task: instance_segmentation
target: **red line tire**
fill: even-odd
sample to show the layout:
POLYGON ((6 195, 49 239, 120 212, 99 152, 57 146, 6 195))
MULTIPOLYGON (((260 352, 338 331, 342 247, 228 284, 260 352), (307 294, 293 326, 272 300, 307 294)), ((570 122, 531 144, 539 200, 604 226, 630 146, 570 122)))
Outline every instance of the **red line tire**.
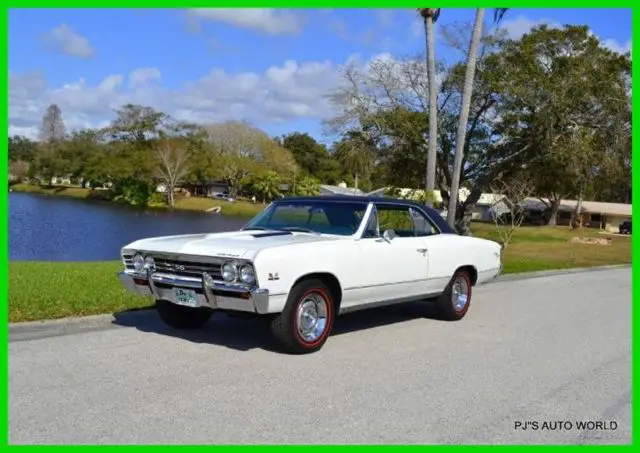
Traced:
POLYGON ((468 271, 464 270, 457 270, 448 284, 443 294, 435 300, 435 306, 438 313, 443 319, 450 321, 456 321, 464 318, 471 304, 472 298, 472 281, 468 271))
POLYGON ((320 279, 308 279, 297 283, 292 289, 282 312, 271 321, 271 333, 289 354, 305 354, 315 352, 322 348, 330 334, 333 327, 335 316, 335 310, 334 301, 330 290, 320 279))

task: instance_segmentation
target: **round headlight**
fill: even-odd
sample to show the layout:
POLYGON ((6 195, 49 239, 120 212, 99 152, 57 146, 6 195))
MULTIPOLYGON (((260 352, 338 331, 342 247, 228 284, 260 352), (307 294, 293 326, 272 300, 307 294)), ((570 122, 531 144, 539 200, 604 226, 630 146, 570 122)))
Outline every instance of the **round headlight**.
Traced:
POLYGON ((155 262, 153 258, 154 257, 148 256, 144 259, 144 268, 149 270, 153 272, 156 270, 155 266, 155 262))
POLYGON ((254 284, 256 280, 255 275, 254 269, 252 267, 248 265, 244 265, 240 270, 240 278, 243 283, 250 285, 254 284))
POLYGON ((237 276, 237 271, 236 266, 232 263, 227 263, 222 266, 222 267, 221 271, 223 280, 227 282, 232 282, 236 280, 237 276))
POLYGON ((135 271, 140 271, 143 269, 144 265, 144 258, 139 254, 135 254, 132 259, 135 271))

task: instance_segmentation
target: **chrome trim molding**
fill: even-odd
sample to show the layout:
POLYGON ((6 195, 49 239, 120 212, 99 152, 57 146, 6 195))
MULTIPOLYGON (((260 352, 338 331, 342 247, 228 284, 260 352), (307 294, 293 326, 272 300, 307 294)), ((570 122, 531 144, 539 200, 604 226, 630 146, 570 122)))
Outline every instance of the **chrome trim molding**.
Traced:
POLYGON ((443 293, 440 292, 433 293, 429 293, 421 295, 402 297, 404 298, 397 298, 373 302, 360 305, 343 307, 340 308, 339 315, 368 309, 394 305, 398 304, 415 302, 438 297, 443 293))
POLYGON ((360 286, 348 287, 343 288, 343 291, 347 291, 359 289, 365 289, 370 288, 383 287, 393 285, 398 285, 414 283, 422 282, 426 282, 437 277, 431 277, 428 279, 417 279, 405 281, 394 282, 390 282, 381 284, 371 285, 360 286))

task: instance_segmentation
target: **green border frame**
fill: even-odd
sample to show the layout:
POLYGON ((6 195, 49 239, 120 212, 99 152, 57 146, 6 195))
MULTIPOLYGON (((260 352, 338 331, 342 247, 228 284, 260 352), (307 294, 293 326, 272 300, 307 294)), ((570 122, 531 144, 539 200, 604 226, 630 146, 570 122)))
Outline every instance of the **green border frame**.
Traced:
MULTIPOLYGON (((97 0, 90 2, 83 0, 64 0, 58 1, 36 0, 8 0, 1 21, 4 30, 2 52, 3 69, 0 77, 7 97, 0 127, 6 132, 2 134, 2 157, 0 161, 0 173, 3 183, 0 193, 0 205, 4 211, 8 211, 8 50, 8 9, 29 8, 86 8, 89 3, 91 8, 125 8, 130 9, 145 8, 232 7, 285 7, 299 9, 324 8, 413 8, 426 6, 415 0, 245 0, 228 1, 184 0, 97 0)), ((8 216, 0 216, 0 240, 2 247, 0 286, 6 303, 0 304, 0 317, 1 321, 0 340, 3 346, 0 382, 4 381, 6 385, 0 393, 0 424, 7 429, 0 428, 0 448, 27 450, 82 448, 97 448, 90 446, 9 446, 8 441, 8 290, 8 216)), ((556 9, 560 8, 599 9, 623 8, 632 10, 632 42, 640 42, 640 3, 632 0, 609 0, 604 4, 594 0, 521 0, 517 1, 455 0, 439 1, 437 6, 447 6, 454 8, 496 7, 556 9)), ((304 446, 215 446, 216 450, 233 451, 259 448, 272 451, 283 448, 312 448, 316 450, 354 448, 347 446, 328 446, 304 446)), ((632 397, 632 444, 623 446, 543 446, 548 449, 593 448, 630 449, 635 443, 635 433, 640 426, 632 397)), ((358 449, 376 450, 382 448, 407 449, 444 448, 465 448, 486 449, 492 446, 357 446, 358 449)), ((157 447, 131 446, 106 446, 110 448, 169 448, 182 450, 208 447, 188 446, 161 446, 157 447)), ((633 327, 636 316, 632 303, 632 396, 634 379, 637 374, 633 362, 633 352, 636 342, 633 327)), ((632 168, 636 168, 640 163, 640 158, 636 157, 640 147, 633 143, 632 168)), ((640 246, 640 237, 632 237, 632 261, 640 246)), ((640 186, 632 185, 632 196, 640 201, 640 186)), ((640 122, 632 121, 632 134, 640 133, 640 122)), ((634 282, 638 272, 632 269, 632 302, 634 298, 634 282)), ((529 449, 537 446, 502 446, 499 448, 529 449)), ((640 69, 640 64, 637 59, 633 66, 633 73, 640 69)), ((632 108, 640 107, 640 101, 636 97, 632 108)), ((640 88, 640 84, 632 82, 632 90, 640 88)), ((633 208, 633 216, 639 209, 633 208)), ((637 179, 632 171, 632 180, 637 179)))

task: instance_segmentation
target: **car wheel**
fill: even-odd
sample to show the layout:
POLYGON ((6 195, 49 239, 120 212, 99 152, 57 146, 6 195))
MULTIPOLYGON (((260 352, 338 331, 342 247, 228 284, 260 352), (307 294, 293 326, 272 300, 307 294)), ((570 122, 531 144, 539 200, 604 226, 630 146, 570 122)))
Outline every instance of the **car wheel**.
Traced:
POLYGON ((290 293, 286 304, 282 312, 271 321, 271 330, 276 340, 283 345, 287 352, 298 354, 310 353, 320 350, 326 341, 333 327, 335 314, 333 299, 330 291, 322 281, 315 279, 311 279, 302 281, 295 285, 290 293))
POLYGON ((171 327, 179 329, 194 329, 201 328, 211 317, 213 313, 211 309, 203 307, 194 308, 178 305, 166 300, 156 300, 156 309, 162 321, 171 327))
POLYGON ((441 316, 446 320, 454 321, 462 319, 466 314, 471 303, 472 287, 471 279, 469 273, 464 270, 458 270, 453 276, 442 295, 435 300, 436 309, 441 316))

